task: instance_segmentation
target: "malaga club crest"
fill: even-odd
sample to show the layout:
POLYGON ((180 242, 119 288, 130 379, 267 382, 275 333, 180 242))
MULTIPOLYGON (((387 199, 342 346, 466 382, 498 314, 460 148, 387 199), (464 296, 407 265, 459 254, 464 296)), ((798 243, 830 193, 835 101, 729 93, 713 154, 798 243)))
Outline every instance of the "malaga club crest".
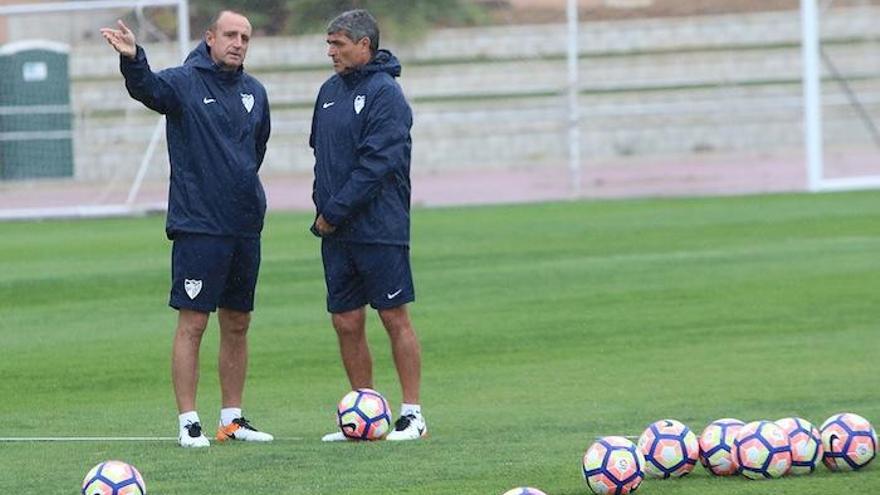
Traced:
POLYGON ((254 104, 254 98, 253 94, 248 94, 242 93, 240 94, 242 103, 248 113, 252 111, 254 104))
POLYGON ((192 300, 196 298, 200 292, 202 288, 202 280, 197 280, 185 279, 184 283, 184 287, 187 294, 190 298, 192 300))

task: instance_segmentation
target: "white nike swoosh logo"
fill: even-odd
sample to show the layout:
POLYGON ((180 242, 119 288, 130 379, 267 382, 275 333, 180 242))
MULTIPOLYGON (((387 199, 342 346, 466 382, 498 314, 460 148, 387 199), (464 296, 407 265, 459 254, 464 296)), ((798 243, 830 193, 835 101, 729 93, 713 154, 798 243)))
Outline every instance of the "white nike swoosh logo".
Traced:
POLYGON ((206 104, 215 103, 216 101, 215 99, 206 97, 203 99, 203 103, 206 104))
POLYGON ((326 109, 334 105, 336 103, 334 102, 327 102, 322 105, 323 109, 326 109))
POLYGON ((402 289, 399 289, 398 291, 391 293, 386 294, 387 298, 389 299, 393 299, 399 295, 402 291, 402 289))

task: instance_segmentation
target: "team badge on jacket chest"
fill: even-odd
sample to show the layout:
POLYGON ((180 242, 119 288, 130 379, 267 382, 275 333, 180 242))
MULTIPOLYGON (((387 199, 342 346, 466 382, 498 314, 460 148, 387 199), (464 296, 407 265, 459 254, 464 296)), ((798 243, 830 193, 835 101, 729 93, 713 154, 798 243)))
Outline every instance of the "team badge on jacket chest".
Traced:
POLYGON ((247 112, 251 114, 254 104, 254 98, 253 94, 240 93, 242 103, 247 112))

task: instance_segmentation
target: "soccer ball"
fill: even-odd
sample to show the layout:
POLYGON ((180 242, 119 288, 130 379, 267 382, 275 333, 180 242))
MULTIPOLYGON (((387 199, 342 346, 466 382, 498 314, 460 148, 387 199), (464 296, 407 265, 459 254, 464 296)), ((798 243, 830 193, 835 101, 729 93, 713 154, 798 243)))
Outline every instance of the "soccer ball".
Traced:
POLYGON ((385 437, 390 428, 391 416, 389 405, 385 398, 373 389, 363 388, 348 392, 340 401, 337 408, 338 425, 345 436, 351 439, 360 440, 379 440, 385 437))
POLYGON ((688 474, 694 469, 699 455, 699 445, 696 436, 687 426, 676 420, 667 419, 658 421, 650 425, 638 439, 638 446, 645 459, 645 471, 649 476, 660 478, 680 477, 688 474))
POLYGON ((624 495, 634 491, 639 487, 644 477, 644 468, 645 462, 640 450, 629 440, 619 436, 608 436, 598 440, 588 448, 583 458, 583 475, 586 482, 592 492, 598 495, 610 494, 619 495, 624 495))
POLYGON ((546 495, 546 493, 538 489, 531 487, 517 487, 506 492, 502 495, 546 495))
POLYGON ((738 467, 733 461, 731 451, 735 436, 744 423, 738 419, 724 418, 712 422, 705 428, 699 438, 699 456, 701 464, 712 474, 718 476, 729 476, 737 473, 738 467))
POLYGON ((792 457, 789 437, 782 428, 770 421, 755 421, 741 427, 735 438, 732 451, 732 456, 740 471, 745 477, 753 480, 779 478, 788 472, 792 464, 792 457))
POLYGON ((100 463, 92 468, 85 477, 83 481, 81 495, 146 495, 146 486, 141 475, 135 467, 121 461, 110 460, 100 463))
POLYGON ((841 413, 830 417, 821 425, 821 437, 824 450, 823 462, 831 471, 845 471, 861 469, 870 463, 876 455, 877 449, 877 435, 873 427, 864 417, 851 413, 841 413))
POLYGON ((792 460, 791 474, 809 474, 814 471, 823 455, 823 448, 820 433, 809 421, 796 417, 782 418, 775 422, 788 436, 790 441, 792 460))

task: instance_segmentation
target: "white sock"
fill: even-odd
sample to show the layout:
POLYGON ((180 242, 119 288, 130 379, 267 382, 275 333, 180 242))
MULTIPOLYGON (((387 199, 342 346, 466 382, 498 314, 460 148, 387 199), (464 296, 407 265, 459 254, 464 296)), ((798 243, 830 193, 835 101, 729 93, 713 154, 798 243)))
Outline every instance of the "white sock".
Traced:
POLYGON ((232 423, 233 420, 242 417, 242 408, 229 408, 222 408, 220 414, 220 420, 222 426, 226 426, 232 423))
POLYGON ((179 427, 180 431, 184 431, 186 426, 192 423, 200 422, 198 414, 196 411, 190 411, 179 414, 179 427))
POLYGON ((421 416, 421 410, 419 404, 411 404, 401 403, 401 416, 412 415, 417 416, 415 417, 421 416))

